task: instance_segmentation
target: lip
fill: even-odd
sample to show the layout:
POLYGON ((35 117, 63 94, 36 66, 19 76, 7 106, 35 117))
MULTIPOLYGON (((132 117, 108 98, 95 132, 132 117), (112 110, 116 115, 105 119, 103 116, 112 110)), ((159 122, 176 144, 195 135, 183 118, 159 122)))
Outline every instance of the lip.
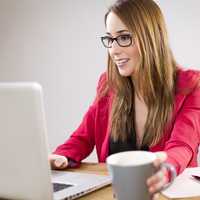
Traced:
POLYGON ((125 58, 121 59, 116 59, 115 62, 117 66, 121 67, 125 65, 129 60, 128 58, 125 58))

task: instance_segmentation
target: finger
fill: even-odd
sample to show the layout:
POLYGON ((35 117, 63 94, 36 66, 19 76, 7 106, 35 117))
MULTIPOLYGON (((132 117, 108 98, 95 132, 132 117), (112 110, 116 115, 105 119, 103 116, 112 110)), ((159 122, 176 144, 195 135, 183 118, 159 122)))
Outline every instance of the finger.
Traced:
POLYGON ((157 192, 155 195, 154 193, 152 200, 159 200, 159 194, 157 192))
POLYGON ((160 168, 161 163, 163 163, 167 158, 167 154, 164 152, 157 152, 155 153, 157 158, 154 162, 154 166, 158 168, 159 166, 160 168))
POLYGON ((156 184, 155 184, 149 188, 150 195, 151 194, 153 194, 161 191, 166 183, 165 179, 162 180, 156 184))
POLYGON ((161 189, 162 191, 162 189, 167 182, 167 179, 163 172, 160 169, 160 171, 155 174, 155 175, 151 177, 147 180, 147 184, 149 188, 149 192, 152 194, 153 194, 160 191, 161 189))
POLYGON ((52 169, 54 169, 56 167, 54 163, 55 159, 56 161, 56 156, 52 154, 48 156, 48 160, 52 169))
POLYGON ((55 154, 50 154, 48 157, 48 159, 50 163, 54 163, 55 160, 61 157, 62 157, 62 156, 55 154))
POLYGON ((68 165, 68 161, 67 161, 63 162, 63 163, 60 167, 60 169, 63 169, 67 167, 68 165))
POLYGON ((159 170, 156 174, 147 179, 147 185, 150 186, 155 184, 160 181, 164 178, 164 175, 162 170, 159 170))
POLYGON ((54 160, 54 163, 55 167, 62 168, 66 166, 67 166, 67 160, 63 158, 58 158, 54 160))

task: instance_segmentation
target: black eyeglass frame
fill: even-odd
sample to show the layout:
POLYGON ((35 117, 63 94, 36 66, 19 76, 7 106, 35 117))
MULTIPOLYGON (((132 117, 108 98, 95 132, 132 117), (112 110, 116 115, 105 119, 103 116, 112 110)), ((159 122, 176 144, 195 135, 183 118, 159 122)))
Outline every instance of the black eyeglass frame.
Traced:
POLYGON ((127 47, 131 46, 133 42, 132 35, 130 34, 122 34, 124 35, 120 35, 116 37, 104 36, 101 37, 101 40, 105 48, 111 48, 114 41, 116 41, 119 46, 122 47, 127 47), (126 45, 122 45, 118 42, 118 38, 123 36, 130 36, 130 43, 126 45), (104 40, 105 39, 107 38, 111 39, 111 45, 109 46, 105 45, 104 40))

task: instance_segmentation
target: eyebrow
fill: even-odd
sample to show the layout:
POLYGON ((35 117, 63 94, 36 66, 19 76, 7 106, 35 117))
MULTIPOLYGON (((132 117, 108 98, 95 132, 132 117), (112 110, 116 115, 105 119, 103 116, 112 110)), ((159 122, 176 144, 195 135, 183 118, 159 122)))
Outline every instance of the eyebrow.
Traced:
MULTIPOLYGON (((120 30, 116 32, 116 33, 120 34, 118 33, 129 32, 128 30, 127 30, 120 30)), ((107 32, 106 33, 107 35, 111 35, 111 33, 107 32)))

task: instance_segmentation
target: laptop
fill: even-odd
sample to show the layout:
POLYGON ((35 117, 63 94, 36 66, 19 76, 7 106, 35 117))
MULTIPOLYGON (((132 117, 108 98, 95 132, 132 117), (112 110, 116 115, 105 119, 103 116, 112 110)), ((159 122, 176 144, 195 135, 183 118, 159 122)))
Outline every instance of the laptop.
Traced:
POLYGON ((47 200, 74 199, 95 190, 110 184, 112 179, 108 176, 62 171, 55 171, 51 170, 48 161, 48 150, 47 133, 43 101, 42 88, 38 83, 0 83, 0 154, 0 199, 7 199, 40 200, 47 200))

